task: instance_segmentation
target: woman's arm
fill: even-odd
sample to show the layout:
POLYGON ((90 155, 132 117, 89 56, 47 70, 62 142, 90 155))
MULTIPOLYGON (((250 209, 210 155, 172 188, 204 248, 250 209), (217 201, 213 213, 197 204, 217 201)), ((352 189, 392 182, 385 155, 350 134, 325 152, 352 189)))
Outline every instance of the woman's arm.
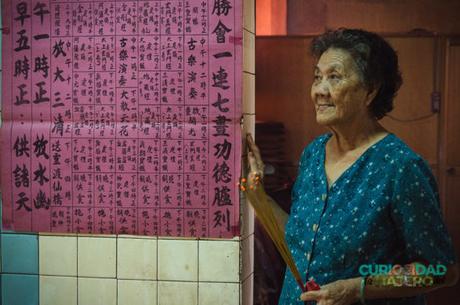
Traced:
POLYGON ((444 287, 454 286, 459 281, 459 268, 457 264, 447 266, 447 270, 445 276, 441 282, 428 287, 415 287, 403 286, 399 287, 393 286, 386 286, 366 285, 362 291, 363 295, 361 297, 361 284, 362 278, 360 277, 350 279, 340 280, 330 283, 321 287, 321 290, 303 293, 300 297, 303 301, 313 300, 318 302, 317 305, 325 305, 329 304, 340 305, 347 305, 358 302, 362 299, 365 300, 370 299, 393 298, 401 298, 414 296, 432 291, 444 287))

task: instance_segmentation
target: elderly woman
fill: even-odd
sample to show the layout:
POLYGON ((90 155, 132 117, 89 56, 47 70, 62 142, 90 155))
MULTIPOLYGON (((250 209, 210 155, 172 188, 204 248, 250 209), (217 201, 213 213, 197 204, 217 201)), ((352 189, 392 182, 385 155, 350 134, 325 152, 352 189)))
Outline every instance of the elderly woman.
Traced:
MULTIPOLYGON (((327 32, 312 41, 311 51, 318 60, 314 70, 314 81, 311 88, 311 96, 316 112, 317 123, 329 127, 330 133, 318 137, 304 149, 300 161, 298 176, 292 192, 292 205, 289 218, 273 200, 269 200, 278 221, 285 229, 286 240, 299 270, 305 280, 312 279, 321 286, 321 290, 302 293, 289 270, 287 269, 279 305, 297 305, 307 301, 315 301, 319 305, 347 305, 359 302, 370 304, 425 304, 423 294, 440 287, 454 285, 459 277, 453 247, 442 219, 436 183, 427 163, 396 136, 383 128, 378 121, 393 109, 393 99, 402 82, 396 53, 388 43, 376 34, 361 30, 341 29, 327 32), (444 275, 435 275, 432 283, 421 285, 377 281, 378 276, 363 277, 362 271, 371 269, 376 265, 404 265, 415 266, 416 262, 425 266, 442 264, 448 268, 444 275)), ((247 181, 254 181, 254 175, 263 175, 263 164, 257 148, 249 135, 249 155, 250 172, 247 181)))

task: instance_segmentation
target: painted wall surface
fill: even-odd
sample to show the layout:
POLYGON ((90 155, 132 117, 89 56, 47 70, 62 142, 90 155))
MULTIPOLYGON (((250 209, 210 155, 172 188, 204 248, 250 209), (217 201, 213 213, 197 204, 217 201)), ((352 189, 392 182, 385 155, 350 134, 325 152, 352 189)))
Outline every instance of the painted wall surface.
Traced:
POLYGON ((457 33, 460 29, 460 22, 458 16, 458 12, 460 8, 460 2, 455 0, 438 1, 434 0, 404 0, 400 1, 386 0, 365 1, 359 0, 317 0, 313 1, 299 0, 257 0, 257 35, 304 35, 320 33, 329 28, 346 27, 362 28, 372 31, 390 33, 411 31, 415 29, 423 29, 437 33, 457 33))
POLYGON ((287 20, 287 0, 256 0, 256 10, 257 14, 256 23, 256 35, 287 35, 286 29, 287 30, 286 24, 287 20))
MULTIPOLYGON (((181 238, 172 239, 123 235, 45 234, 26 234, 7 231, 0 231, 0 258, 1 305, 10 305, 177 305, 252 305, 253 261, 253 212, 241 196, 241 236, 233 239, 212 239, 204 240, 181 238)), ((253 0, 244 0, 243 46, 244 50, 243 67, 243 132, 253 132, 255 119, 254 105, 255 85, 254 50, 255 33, 254 4, 253 0)))

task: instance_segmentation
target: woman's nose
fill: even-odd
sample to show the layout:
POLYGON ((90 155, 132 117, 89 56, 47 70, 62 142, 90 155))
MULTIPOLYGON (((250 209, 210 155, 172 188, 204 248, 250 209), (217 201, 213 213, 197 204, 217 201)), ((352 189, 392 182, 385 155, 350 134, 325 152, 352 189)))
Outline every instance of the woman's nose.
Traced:
POLYGON ((326 80, 322 80, 317 81, 317 83, 313 85, 313 90, 314 94, 319 95, 328 95, 329 93, 329 86, 326 80))

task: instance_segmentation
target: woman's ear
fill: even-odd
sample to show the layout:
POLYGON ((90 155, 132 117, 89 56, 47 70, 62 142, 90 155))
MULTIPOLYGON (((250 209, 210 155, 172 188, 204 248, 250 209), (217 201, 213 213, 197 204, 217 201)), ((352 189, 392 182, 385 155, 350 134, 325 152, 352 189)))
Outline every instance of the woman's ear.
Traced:
POLYGON ((368 90, 366 102, 366 106, 370 106, 370 105, 378 93, 380 89, 380 84, 372 86, 369 90, 368 90))

